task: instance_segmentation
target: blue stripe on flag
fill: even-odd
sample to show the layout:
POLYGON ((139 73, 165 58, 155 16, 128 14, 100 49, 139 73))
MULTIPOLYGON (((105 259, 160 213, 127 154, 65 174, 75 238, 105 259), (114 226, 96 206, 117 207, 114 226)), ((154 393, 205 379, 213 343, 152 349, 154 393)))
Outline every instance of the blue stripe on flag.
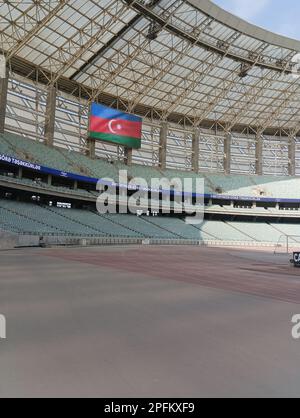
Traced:
POLYGON ((118 119, 130 121, 135 122, 142 122, 142 118, 137 116, 122 112, 118 110, 107 107, 100 104, 94 103, 93 103, 91 107, 91 115, 93 116, 97 116, 102 118, 111 120, 112 119, 118 119))

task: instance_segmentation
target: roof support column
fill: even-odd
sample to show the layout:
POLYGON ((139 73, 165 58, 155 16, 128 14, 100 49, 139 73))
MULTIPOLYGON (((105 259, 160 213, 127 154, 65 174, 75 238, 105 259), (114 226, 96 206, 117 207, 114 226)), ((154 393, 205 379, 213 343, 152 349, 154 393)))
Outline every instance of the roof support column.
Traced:
POLYGON ((257 133, 256 138, 256 145, 255 156, 256 160, 255 164, 256 172, 257 175, 262 175, 263 173, 263 136, 261 133, 257 133))
POLYGON ((231 132, 226 132, 224 139, 224 170, 225 174, 230 174, 231 172, 231 151, 232 137, 231 132))
POLYGON ((198 128, 197 127, 194 131, 192 139, 192 170, 197 173, 199 172, 199 155, 200 135, 200 129, 198 128))
POLYGON ((4 57, 0 57, 0 133, 4 133, 7 104, 8 84, 9 77, 9 73, 8 69, 6 65, 6 61, 4 57))
POLYGON ((160 132, 159 154, 159 165, 162 170, 165 170, 166 168, 167 145, 168 125, 168 124, 165 120, 162 124, 160 132))
POLYGON ((132 164, 132 159, 133 149, 131 148, 125 147, 124 150, 124 161, 127 166, 131 166, 132 164))
POLYGON ((290 136, 292 137, 289 137, 288 152, 288 174, 291 176, 295 176, 296 172, 296 141, 294 136, 290 136))
POLYGON ((93 138, 89 138, 91 137, 87 138, 87 154, 90 158, 95 159, 96 155, 96 140, 93 138))
POLYGON ((45 124, 44 139, 44 143, 48 146, 53 146, 54 142, 55 123, 56 105, 57 91, 55 86, 51 85, 48 89, 46 108, 45 124))

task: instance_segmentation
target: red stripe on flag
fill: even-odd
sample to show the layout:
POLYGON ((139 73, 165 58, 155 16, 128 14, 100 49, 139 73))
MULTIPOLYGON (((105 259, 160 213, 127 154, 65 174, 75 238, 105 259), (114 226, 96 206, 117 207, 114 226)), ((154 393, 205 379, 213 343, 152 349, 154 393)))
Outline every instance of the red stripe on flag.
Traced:
POLYGON ((141 139, 142 129, 142 122, 134 122, 126 120, 114 119, 111 120, 102 118, 101 117, 91 116, 90 119, 90 125, 89 130, 93 132, 122 136, 130 137, 134 138, 141 139))

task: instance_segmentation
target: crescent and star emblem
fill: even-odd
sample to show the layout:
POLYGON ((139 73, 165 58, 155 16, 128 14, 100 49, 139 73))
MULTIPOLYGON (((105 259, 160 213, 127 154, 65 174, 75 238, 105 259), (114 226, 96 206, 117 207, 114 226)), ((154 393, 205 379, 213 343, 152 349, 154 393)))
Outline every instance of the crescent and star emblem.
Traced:
POLYGON ((108 127, 111 133, 115 134, 119 133, 116 131, 121 129, 121 125, 119 124, 118 124, 114 127, 113 128, 113 123, 118 122, 115 120, 111 120, 108 125, 108 127))

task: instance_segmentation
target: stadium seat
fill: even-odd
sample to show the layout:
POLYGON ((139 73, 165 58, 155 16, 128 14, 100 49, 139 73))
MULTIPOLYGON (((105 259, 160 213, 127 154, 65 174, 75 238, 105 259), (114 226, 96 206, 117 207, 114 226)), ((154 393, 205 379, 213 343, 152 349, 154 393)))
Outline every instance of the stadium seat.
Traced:
MULTIPOLYGON (((205 193, 210 194, 221 194, 227 196, 256 197, 260 196, 282 198, 300 198, 299 178, 266 176, 227 175, 223 174, 201 173, 198 174, 191 171, 174 170, 170 169, 162 170, 151 166, 134 164, 129 167, 120 161, 108 161, 100 158, 92 159, 83 154, 74 151, 70 151, 65 148, 48 147, 42 143, 22 136, 6 132, 0 136, 0 153, 5 154, 60 170, 95 178, 110 178, 117 182, 119 178, 119 170, 127 170, 129 179, 135 177, 144 178, 150 186, 152 178, 166 178, 170 180, 176 178, 183 180, 186 178, 199 179, 204 179, 205 183, 205 193)), ((196 187, 194 183, 194 192, 196 191, 196 187)))

